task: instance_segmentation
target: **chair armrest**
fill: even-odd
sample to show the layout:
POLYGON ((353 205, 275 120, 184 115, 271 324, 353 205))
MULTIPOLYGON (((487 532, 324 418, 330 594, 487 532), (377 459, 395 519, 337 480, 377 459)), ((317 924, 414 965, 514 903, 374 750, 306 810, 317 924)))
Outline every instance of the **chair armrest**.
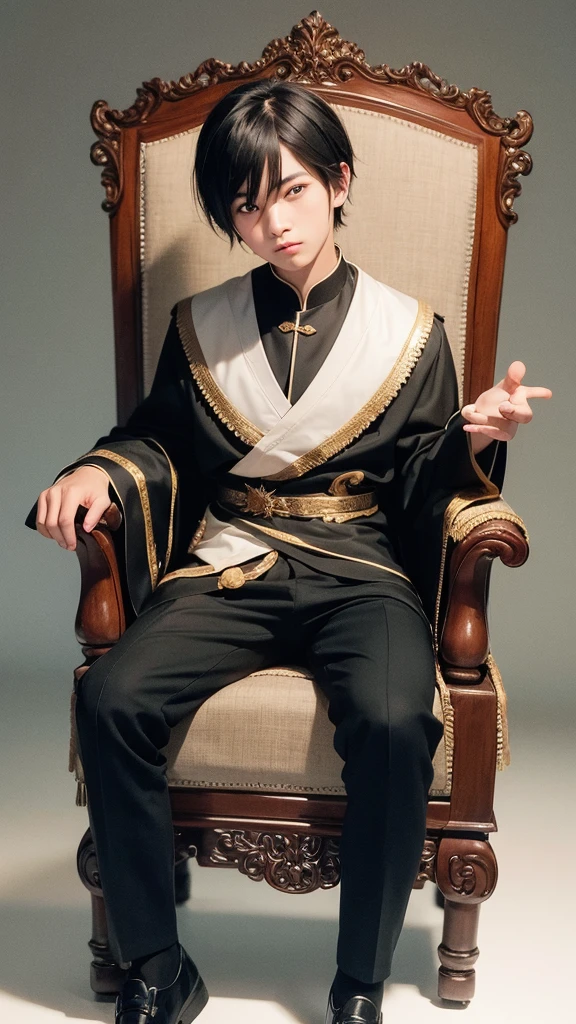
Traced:
POLYGON ((495 558, 499 558, 506 566, 518 567, 526 561, 529 551, 527 532, 522 521, 501 498, 489 503, 464 510, 465 515, 455 519, 448 540, 447 564, 445 570, 445 587, 438 624, 439 651, 443 675, 450 684, 468 684, 481 682, 489 652, 487 609, 491 566, 495 558))
POLYGON ((81 507, 75 518, 77 544, 76 551, 80 565, 81 577, 81 590, 75 625, 75 631, 78 641, 86 648, 85 653, 99 653, 99 648, 109 648, 119 639, 126 627, 126 621, 121 574, 112 537, 122 524, 122 514, 115 503, 111 503, 92 531, 88 533, 81 528, 87 509, 81 507))

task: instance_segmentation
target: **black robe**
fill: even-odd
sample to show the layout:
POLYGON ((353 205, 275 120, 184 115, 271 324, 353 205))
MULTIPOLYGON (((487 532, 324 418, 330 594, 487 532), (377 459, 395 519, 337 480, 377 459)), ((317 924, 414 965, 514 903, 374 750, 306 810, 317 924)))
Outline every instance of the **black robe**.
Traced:
MULTIPOLYGON (((364 472, 363 489, 377 492, 378 513, 336 524, 316 519, 249 516, 215 501, 217 485, 240 489, 244 479, 229 471, 253 447, 242 435, 241 416, 237 422, 208 393, 189 358, 190 347, 182 312, 189 300, 174 305, 150 393, 122 426, 115 426, 85 454, 60 471, 56 479, 82 465, 97 465, 109 474, 110 496, 123 510, 123 526, 114 539, 125 567, 131 604, 136 615, 145 602, 168 599, 174 584, 158 586, 165 575, 185 566, 206 564, 187 550, 207 507, 221 520, 232 522, 274 547, 326 572, 345 578, 388 581, 393 592, 403 588, 405 599, 417 594, 432 621, 443 548, 443 514, 454 495, 464 490, 480 495, 498 495, 503 478, 506 446, 494 441, 475 459, 459 408, 457 378, 441 315, 435 314, 425 346, 399 391, 359 434, 326 459, 292 479, 249 478, 250 485, 275 489, 276 496, 326 493, 334 478, 350 470, 364 472)), ((318 371, 338 335, 354 292, 358 270, 341 257, 334 271, 311 289, 299 322, 314 327, 316 334, 299 340, 291 397, 294 404, 318 371)), ((256 315, 268 361, 286 395, 292 335, 279 330, 281 322, 293 320, 301 302, 298 293, 266 263, 251 272, 256 315)), ((204 591, 217 587, 218 571, 210 575, 178 580, 179 592, 204 591)), ((35 529, 36 504, 25 523, 35 529)))

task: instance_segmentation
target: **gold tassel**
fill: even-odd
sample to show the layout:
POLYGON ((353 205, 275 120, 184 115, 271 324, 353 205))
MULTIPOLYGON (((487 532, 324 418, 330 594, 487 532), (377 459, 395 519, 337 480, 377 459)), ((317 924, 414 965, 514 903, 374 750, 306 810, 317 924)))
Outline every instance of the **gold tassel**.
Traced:
POLYGON ((77 736, 75 715, 76 699, 76 693, 73 689, 71 696, 70 709, 70 733, 69 756, 68 771, 75 774, 77 784, 75 805, 83 807, 87 806, 87 801, 86 788, 83 775, 83 768, 78 753, 77 736))
POLYGON ((436 683, 439 693, 442 707, 444 724, 444 736, 446 763, 447 783, 451 789, 452 784, 453 762, 454 750, 454 710, 451 702, 449 689, 443 677, 437 659, 436 662, 436 683))
POLYGON ((486 663, 490 677, 495 689, 497 700, 497 770, 501 770, 510 765, 511 761, 507 715, 507 697, 505 692, 501 675, 492 655, 488 654, 486 663))

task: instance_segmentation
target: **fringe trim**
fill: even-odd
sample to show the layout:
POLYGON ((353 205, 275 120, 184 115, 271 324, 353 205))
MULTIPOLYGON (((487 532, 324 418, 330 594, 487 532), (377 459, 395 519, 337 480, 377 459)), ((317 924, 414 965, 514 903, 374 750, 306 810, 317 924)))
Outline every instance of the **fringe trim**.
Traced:
POLYGON ((76 693, 73 689, 71 696, 70 709, 70 737, 69 750, 68 771, 75 774, 75 778, 77 783, 75 805, 83 807, 87 806, 87 795, 85 782, 81 774, 81 764, 79 760, 75 717, 76 697, 76 693))
POLYGON ((446 764, 446 778, 447 776, 446 788, 452 789, 452 785, 454 750, 454 710, 451 701, 449 689, 442 675, 437 658, 435 662, 436 674, 436 682, 440 697, 442 707, 444 724, 444 737, 446 764))
POLYGON ((497 700, 497 770, 501 771, 511 763, 507 714, 507 699, 502 678, 493 656, 489 653, 486 660, 489 675, 495 689, 497 700))
POLYGON ((462 540, 476 527, 486 522, 501 520, 509 521, 519 526, 528 542, 529 538, 527 529, 521 517, 503 501, 499 503, 494 503, 494 508, 487 510, 482 508, 470 510, 470 515, 466 515, 466 509, 451 525, 449 532, 450 538, 457 542, 462 540))

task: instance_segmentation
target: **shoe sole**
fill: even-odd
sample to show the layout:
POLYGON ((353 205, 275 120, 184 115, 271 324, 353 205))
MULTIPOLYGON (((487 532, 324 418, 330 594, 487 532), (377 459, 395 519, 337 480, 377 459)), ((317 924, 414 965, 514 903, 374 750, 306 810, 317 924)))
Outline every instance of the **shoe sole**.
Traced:
POLYGON ((191 1024, 206 1005, 210 996, 203 981, 200 986, 193 992, 180 1010, 177 1024, 191 1024))

